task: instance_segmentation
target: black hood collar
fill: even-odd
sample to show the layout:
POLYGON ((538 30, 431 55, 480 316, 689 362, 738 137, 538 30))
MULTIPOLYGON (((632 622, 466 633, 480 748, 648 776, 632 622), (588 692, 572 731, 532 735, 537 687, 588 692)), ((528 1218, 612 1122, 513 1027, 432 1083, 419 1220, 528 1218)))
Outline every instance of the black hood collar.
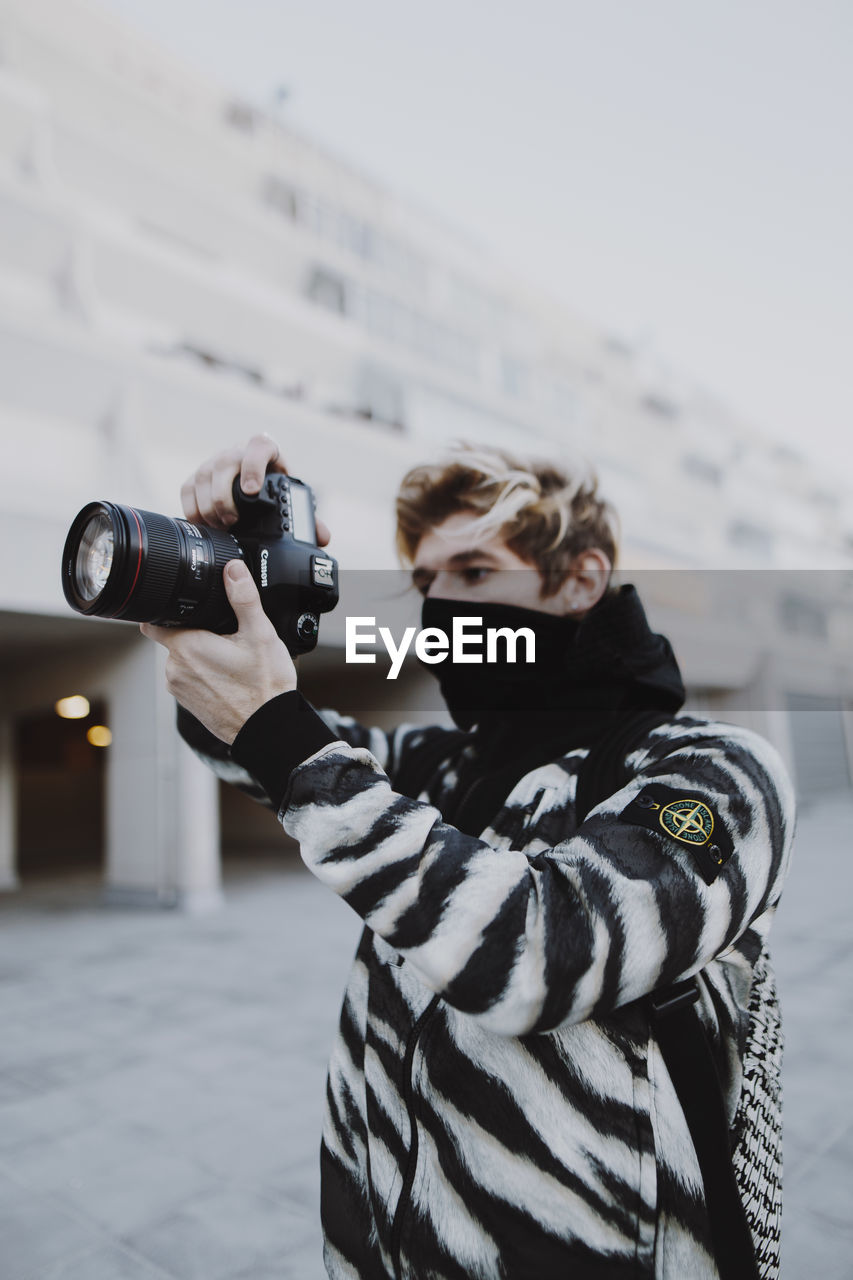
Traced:
MULTIPOLYGON (((555 722, 571 738, 573 725, 579 743, 592 740, 619 711, 653 708, 674 714, 681 707, 686 692, 670 642, 650 630, 643 606, 633 585, 610 590, 582 620, 509 605, 426 598, 422 608, 422 626, 438 628, 451 636, 454 617, 481 617, 483 628, 530 628, 536 635, 536 662, 458 663, 450 655, 441 663, 427 667, 437 678, 451 714, 460 727, 497 728, 511 722, 519 729, 555 722)), ((524 655, 524 644, 519 644, 519 657, 524 655)))

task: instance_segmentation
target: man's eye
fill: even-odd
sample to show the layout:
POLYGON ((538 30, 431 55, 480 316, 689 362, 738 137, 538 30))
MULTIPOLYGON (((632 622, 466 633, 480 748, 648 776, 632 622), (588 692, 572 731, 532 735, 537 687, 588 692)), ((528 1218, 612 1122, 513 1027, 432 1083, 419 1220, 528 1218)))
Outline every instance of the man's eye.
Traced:
POLYGON ((490 568, 469 566, 461 571, 461 575, 467 585, 474 585, 483 581, 487 578, 492 571, 490 568))
POLYGON ((412 584, 421 595, 426 597, 434 577, 434 575, 416 571, 412 576, 412 584))

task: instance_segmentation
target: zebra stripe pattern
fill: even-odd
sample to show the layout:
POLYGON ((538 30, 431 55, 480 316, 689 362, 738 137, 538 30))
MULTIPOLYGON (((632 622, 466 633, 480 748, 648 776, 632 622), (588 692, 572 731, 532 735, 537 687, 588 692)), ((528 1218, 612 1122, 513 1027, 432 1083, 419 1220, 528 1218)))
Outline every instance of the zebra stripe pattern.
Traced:
POLYGON ((663 985, 699 974, 701 1012, 720 1066, 734 1133, 744 1126, 742 1097, 757 1093, 772 1100, 763 1133, 772 1155, 756 1186, 747 1146, 736 1168, 767 1280, 778 1272, 778 1253, 764 1239, 778 1229, 779 1129, 778 1052, 743 1057, 759 973, 767 1043, 779 1045, 766 936, 788 867, 794 816, 791 786, 775 750, 748 730, 681 716, 653 730, 631 756, 632 781, 576 825, 573 800, 584 750, 570 753, 523 776, 480 838, 465 835, 443 821, 439 807, 455 781, 455 771, 441 767, 419 802, 393 792, 393 777, 407 755, 445 731, 405 728, 387 736, 323 712, 339 739, 295 770, 279 816, 310 870, 356 910, 366 925, 348 985, 329 1071, 322 1158, 326 1271, 334 1278, 409 1277, 424 1280, 564 1280, 567 1276, 667 1280, 715 1278, 701 1179, 688 1129, 639 998, 663 985), (660 833, 619 821, 619 816, 646 783, 654 781, 703 798, 722 816, 736 851, 712 885, 703 881, 689 848, 660 833))

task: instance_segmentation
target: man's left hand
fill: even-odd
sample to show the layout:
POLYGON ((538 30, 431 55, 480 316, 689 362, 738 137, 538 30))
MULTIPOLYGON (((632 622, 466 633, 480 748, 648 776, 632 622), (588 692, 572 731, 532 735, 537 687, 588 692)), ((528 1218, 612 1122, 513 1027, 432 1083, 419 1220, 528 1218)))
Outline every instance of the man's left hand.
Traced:
POLYGON ((297 674, 291 656, 264 612, 255 582, 244 564, 236 559, 226 565, 223 576, 227 596, 238 622, 238 631, 232 635, 220 636, 207 631, 162 627, 142 623, 140 631, 167 648, 166 678, 169 692, 211 732, 229 746, 250 716, 271 698, 297 687, 297 674))

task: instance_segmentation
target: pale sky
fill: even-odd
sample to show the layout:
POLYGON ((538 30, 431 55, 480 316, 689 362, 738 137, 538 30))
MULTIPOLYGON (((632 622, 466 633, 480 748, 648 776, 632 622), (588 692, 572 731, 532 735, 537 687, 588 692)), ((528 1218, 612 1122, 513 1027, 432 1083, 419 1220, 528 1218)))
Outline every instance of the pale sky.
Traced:
POLYGON ((853 384, 849 372, 853 331, 853 3, 843 0, 420 0, 100 0, 106 6, 239 93, 269 107, 280 85, 290 90, 284 117, 388 185, 487 241, 516 274, 542 287, 605 331, 627 339, 723 398, 765 434, 795 444, 853 477, 853 384))

